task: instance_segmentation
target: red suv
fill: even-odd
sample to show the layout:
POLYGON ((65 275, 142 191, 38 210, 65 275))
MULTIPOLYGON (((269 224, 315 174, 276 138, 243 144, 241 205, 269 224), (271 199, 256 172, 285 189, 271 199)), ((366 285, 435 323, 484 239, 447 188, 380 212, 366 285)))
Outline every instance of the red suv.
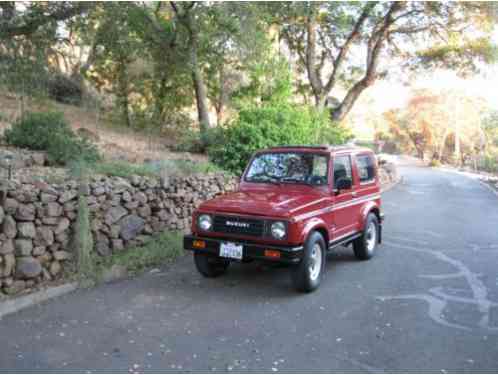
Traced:
POLYGON ((248 262, 254 259, 291 264, 292 282, 298 290, 308 292, 315 290, 320 283, 325 264, 327 252, 340 245, 345 246, 352 243, 355 255, 360 259, 368 259, 372 257, 377 246, 381 241, 382 220, 380 188, 375 155, 370 150, 350 147, 308 146, 289 146, 272 148, 255 153, 244 173, 237 191, 225 194, 204 202, 194 213, 192 223, 192 235, 184 236, 184 248, 193 251, 195 264, 199 272, 206 277, 215 277, 224 273, 232 261, 248 262))

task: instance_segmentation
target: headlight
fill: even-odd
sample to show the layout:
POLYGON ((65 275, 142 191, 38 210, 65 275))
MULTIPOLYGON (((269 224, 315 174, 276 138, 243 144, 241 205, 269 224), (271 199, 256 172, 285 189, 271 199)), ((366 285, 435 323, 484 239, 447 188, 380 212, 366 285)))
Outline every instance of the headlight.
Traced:
POLYGON ((212 227, 212 218, 211 216, 206 214, 203 214, 198 217, 198 226, 201 230, 205 231, 209 231, 212 227))
POLYGON ((285 223, 278 221, 271 224, 271 234, 274 238, 279 239, 283 239, 286 235, 286 227, 285 223))

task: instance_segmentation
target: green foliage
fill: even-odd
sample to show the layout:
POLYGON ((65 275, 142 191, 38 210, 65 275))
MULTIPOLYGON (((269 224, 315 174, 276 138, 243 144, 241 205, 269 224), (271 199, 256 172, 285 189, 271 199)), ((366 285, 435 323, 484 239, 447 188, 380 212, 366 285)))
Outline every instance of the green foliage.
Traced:
POLYGON ((178 257, 183 254, 183 237, 181 233, 177 232, 164 232, 159 235, 155 236, 143 245, 138 247, 128 249, 104 258, 99 258, 99 268, 102 270, 107 269, 113 265, 118 265, 126 267, 129 272, 134 273, 140 272, 149 267, 163 265, 164 263, 173 261, 178 257))
POLYGON ((240 111, 238 119, 229 126, 221 133, 217 144, 212 146, 208 151, 211 160, 225 169, 239 175, 241 174, 252 154, 257 150, 280 145, 295 145, 342 144, 351 138, 350 133, 339 125, 330 123, 328 113, 319 113, 308 107, 279 103, 269 103, 260 107, 249 107, 240 111))
POLYGON ((104 161, 93 164, 91 168, 93 173, 111 176, 116 176, 126 178, 134 175, 154 177, 167 176, 185 176, 198 173, 208 173, 222 171, 219 167, 208 162, 204 162, 187 160, 161 160, 163 161, 152 162, 145 164, 135 164, 124 161, 104 161))
POLYGON ((90 282, 90 283, 96 279, 96 268, 94 258, 92 254, 94 245, 93 238, 90 227, 90 216, 86 196, 80 194, 78 204, 78 211, 75 230, 75 238, 77 254, 77 273, 79 281, 84 284, 90 282))
POLYGON ((77 159, 81 159, 90 162, 94 162, 100 159, 97 148, 88 140, 78 137, 72 130, 64 118, 62 113, 56 112, 35 112, 28 113, 13 124, 11 128, 5 131, 6 142, 11 145, 38 151, 47 151, 49 161, 54 164, 64 164, 77 159))

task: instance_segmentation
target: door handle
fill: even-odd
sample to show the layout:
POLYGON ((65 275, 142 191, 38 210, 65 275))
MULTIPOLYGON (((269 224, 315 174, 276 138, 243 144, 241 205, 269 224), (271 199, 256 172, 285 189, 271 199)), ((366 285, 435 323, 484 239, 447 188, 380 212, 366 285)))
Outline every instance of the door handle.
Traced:
POLYGON ((356 197, 357 196, 357 192, 353 191, 352 193, 352 197, 356 197))

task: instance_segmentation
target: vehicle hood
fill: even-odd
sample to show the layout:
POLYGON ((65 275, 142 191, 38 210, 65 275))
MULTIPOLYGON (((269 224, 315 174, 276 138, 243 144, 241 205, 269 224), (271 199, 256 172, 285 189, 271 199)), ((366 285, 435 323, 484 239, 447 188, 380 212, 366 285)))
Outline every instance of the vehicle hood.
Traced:
POLYGON ((312 191, 285 191, 283 188, 282 191, 272 191, 256 190, 238 191, 225 194, 204 202, 199 208, 200 212, 204 210, 209 211, 240 214, 268 216, 285 217, 292 216, 316 209, 324 205, 327 198, 322 194, 312 191))

